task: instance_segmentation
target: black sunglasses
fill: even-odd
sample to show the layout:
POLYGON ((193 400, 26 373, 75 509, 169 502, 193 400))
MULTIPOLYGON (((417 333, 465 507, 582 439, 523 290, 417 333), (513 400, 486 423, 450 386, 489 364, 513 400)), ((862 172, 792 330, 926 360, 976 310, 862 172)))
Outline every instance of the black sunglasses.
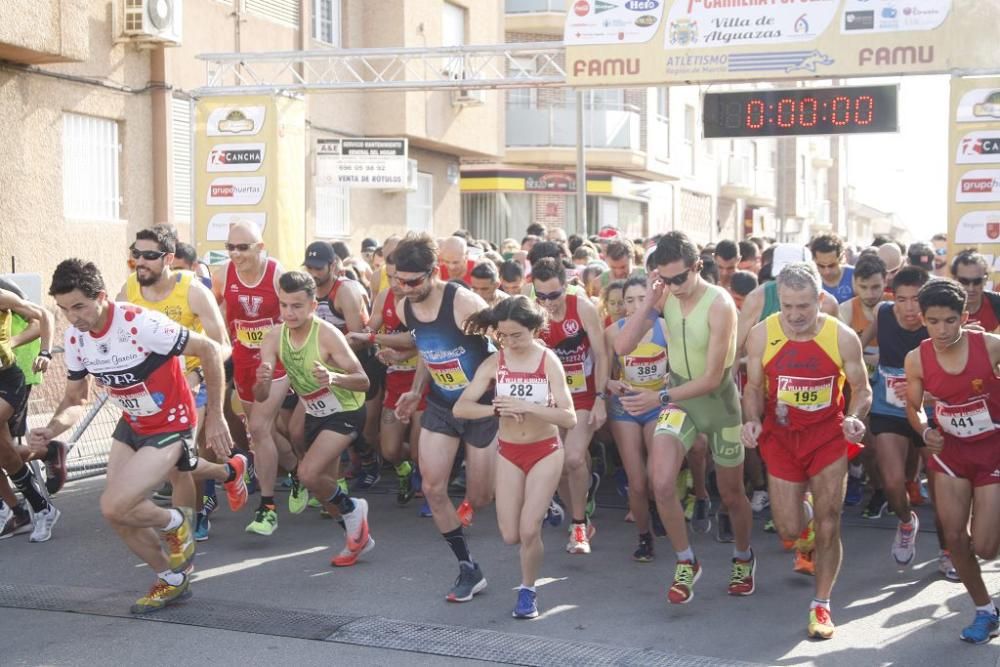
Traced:
POLYGON ((660 275, 660 280, 666 285, 680 286, 687 282, 689 274, 693 271, 694 267, 690 267, 681 273, 669 278, 660 275))
POLYGON ((254 243, 242 243, 234 244, 226 243, 225 247, 228 252, 232 252, 237 251, 242 252, 246 252, 258 244, 254 243))
POLYGON ((167 254, 166 252, 149 250, 143 251, 132 248, 131 251, 131 255, 133 259, 137 260, 141 258, 148 261, 155 261, 160 259, 167 254))
POLYGON ((424 283, 433 270, 425 272, 422 276, 411 279, 403 279, 397 276, 393 276, 392 279, 402 285, 409 287, 417 287, 424 283))
POLYGON ((970 286, 979 286, 983 284, 985 280, 985 277, 980 277, 976 278, 957 278, 957 281, 962 285, 967 287, 970 286))
POLYGON ((564 288, 556 291, 548 293, 542 293, 536 291, 535 297, 537 301, 553 301, 557 299, 565 292, 564 288))

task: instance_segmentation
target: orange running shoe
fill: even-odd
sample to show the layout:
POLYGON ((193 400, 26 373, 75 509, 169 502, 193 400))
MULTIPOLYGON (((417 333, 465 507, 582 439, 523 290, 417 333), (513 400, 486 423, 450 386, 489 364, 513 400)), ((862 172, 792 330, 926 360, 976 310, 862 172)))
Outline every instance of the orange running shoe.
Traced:
POLYGON ((248 498, 248 492, 245 480, 245 473, 247 466, 247 460, 244 454, 237 454, 229 458, 227 462, 235 472, 235 476, 233 481, 224 483, 224 486, 231 511, 236 512, 244 507, 248 498))
POLYGON ((463 500, 456 511, 458 517, 463 527, 469 527, 473 522, 474 510, 467 498, 463 500))
POLYGON ((808 635, 810 638, 823 639, 829 639, 833 636, 835 627, 832 621, 829 609, 819 606, 811 609, 810 611, 808 627, 808 635))
POLYGON ((698 561, 678 561, 676 565, 674 579, 668 593, 668 601, 672 604, 686 604, 694 598, 693 587, 702 574, 702 569, 698 561))
POLYGON ((909 498, 909 503, 913 506, 921 506, 925 504, 925 500, 921 492, 921 486, 920 482, 914 481, 909 481, 904 484, 909 498))
POLYGON ((810 576, 815 576, 814 551, 804 552, 796 549, 793 568, 794 572, 810 576))

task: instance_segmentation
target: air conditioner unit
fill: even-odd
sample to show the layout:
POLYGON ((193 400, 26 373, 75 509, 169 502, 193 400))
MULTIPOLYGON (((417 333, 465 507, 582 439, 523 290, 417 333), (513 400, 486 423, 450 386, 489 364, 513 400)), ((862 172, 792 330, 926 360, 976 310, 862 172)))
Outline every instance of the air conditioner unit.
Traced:
POLYGON ((393 192, 397 193, 402 192, 415 192, 418 188, 418 161, 413 159, 407 159, 407 174, 405 186, 401 188, 394 188, 386 189, 385 192, 393 192))
POLYGON ((130 41, 155 43, 172 46, 180 46, 182 38, 182 14, 183 0, 120 0, 122 8, 121 34, 130 41))
POLYGON ((481 106, 486 103, 486 95, 487 91, 484 89, 479 89, 471 90, 460 89, 452 91, 452 105, 456 107, 481 106))

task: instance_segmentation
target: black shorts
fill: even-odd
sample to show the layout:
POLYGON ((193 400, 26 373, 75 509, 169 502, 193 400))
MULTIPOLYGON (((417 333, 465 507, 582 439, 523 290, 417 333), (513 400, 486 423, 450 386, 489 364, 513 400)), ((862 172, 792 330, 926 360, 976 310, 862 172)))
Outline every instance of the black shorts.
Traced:
POLYGON ((290 388, 287 393, 282 402, 281 409, 284 410, 293 410, 296 406, 299 400, 297 395, 290 388))
POLYGON ((433 400, 429 399, 421 421, 421 427, 435 433, 439 433, 460 439, 475 448, 484 448, 490 445, 496 437, 500 420, 496 417, 490 417, 471 420, 456 418, 451 409, 440 405, 433 400))
POLYGON ((306 448, 310 447, 322 431, 328 430, 351 437, 352 441, 356 440, 361 434, 365 425, 366 410, 363 405, 360 409, 346 412, 338 412, 325 417, 317 417, 307 414, 305 416, 305 438, 306 448))
POLYGON ((136 433, 123 415, 119 420, 113 433, 112 438, 128 446, 135 451, 139 451, 142 447, 165 448, 177 442, 181 443, 181 452, 175 467, 181 471, 191 471, 196 468, 198 460, 198 452, 192 430, 178 432, 143 435, 136 433))
POLYGON ((0 371, 0 398, 9 404, 13 409, 12 415, 8 420, 8 426, 12 436, 17 437, 24 435, 25 429, 28 397, 30 388, 25 382, 25 378, 22 371, 15 363, 0 371))
POLYGON ((370 350, 359 353, 359 357, 362 367, 369 379, 369 388, 366 392, 366 402, 372 400, 378 396, 384 386, 387 369, 385 365, 377 358, 373 350, 369 349, 370 350))
POLYGON ((899 435, 910 439, 916 447, 924 447, 925 443, 918 433, 911 427, 907 419, 902 417, 871 414, 869 416, 869 431, 875 436, 885 433, 890 433, 899 435))

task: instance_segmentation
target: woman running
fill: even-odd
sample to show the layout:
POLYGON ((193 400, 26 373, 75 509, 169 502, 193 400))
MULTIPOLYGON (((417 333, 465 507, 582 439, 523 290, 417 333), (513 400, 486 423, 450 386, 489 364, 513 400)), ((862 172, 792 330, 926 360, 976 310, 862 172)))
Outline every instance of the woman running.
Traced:
POLYGON ((605 326, 609 326, 613 323, 625 317, 624 294, 625 280, 614 280, 607 285, 602 291, 598 304, 598 310, 603 322, 605 326))
POLYGON ((564 457, 558 429, 570 430, 575 426, 576 416, 561 361, 537 339, 537 335, 546 322, 545 314, 527 296, 519 295, 507 299, 470 317, 465 326, 467 334, 485 334, 492 329, 502 348, 484 361, 454 407, 454 416, 461 419, 479 419, 496 414, 499 418, 498 464, 496 471, 496 510, 501 535, 507 544, 520 544, 522 580, 512 617, 521 619, 538 617, 535 584, 543 558, 541 524, 562 474, 564 457), (477 402, 495 381, 496 397, 491 405, 477 402))

